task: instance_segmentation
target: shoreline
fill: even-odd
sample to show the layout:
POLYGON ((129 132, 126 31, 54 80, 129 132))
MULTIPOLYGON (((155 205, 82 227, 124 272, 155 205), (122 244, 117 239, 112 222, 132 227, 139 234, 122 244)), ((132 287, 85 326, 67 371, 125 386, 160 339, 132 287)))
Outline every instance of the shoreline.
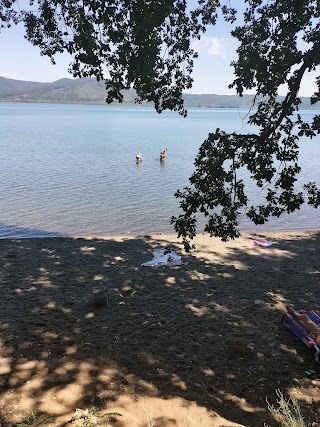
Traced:
MULTIPOLYGON (((60 234, 55 235, 52 232, 52 235, 14 236, 0 236, 0 240, 37 239, 56 239, 60 238, 73 239, 86 239, 90 240, 95 239, 101 239, 105 240, 112 239, 122 239, 151 238, 156 238, 160 236, 164 237, 175 238, 180 241, 183 238, 177 237, 177 233, 173 232, 164 232, 160 232, 142 233, 138 233, 134 234, 128 233, 104 234, 84 234, 66 235, 60 234)), ((309 229, 309 228, 296 228, 292 229, 287 229, 261 230, 251 231, 246 230, 241 232, 239 238, 231 239, 226 242, 221 243, 235 242, 243 237, 250 236, 272 235, 279 234, 287 234, 289 235, 298 233, 301 234, 320 233, 320 228, 309 229)), ((202 238, 215 239, 220 240, 220 238, 214 236, 210 237, 208 233, 202 231, 198 232, 194 240, 196 240, 201 236, 202 238)))

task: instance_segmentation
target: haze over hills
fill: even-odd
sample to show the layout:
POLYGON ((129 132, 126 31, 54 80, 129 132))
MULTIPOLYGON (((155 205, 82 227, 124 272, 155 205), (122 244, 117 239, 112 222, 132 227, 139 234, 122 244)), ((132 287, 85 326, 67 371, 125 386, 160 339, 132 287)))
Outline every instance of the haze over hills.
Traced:
MULTIPOLYGON (((95 78, 73 79, 61 79, 51 83, 31 82, 9 79, 0 76, 0 101, 23 102, 39 102, 62 103, 89 103, 104 104, 106 97, 106 90, 104 82, 97 82, 95 78)), ((134 104, 134 97, 135 93, 132 89, 124 92, 124 102, 134 104)))
MULTIPOLYGON (((106 91, 104 82, 97 82, 95 78, 71 79, 61 79, 51 83, 34 82, 17 80, 0 77, 0 102, 32 102, 55 103, 75 103, 106 104, 106 91)), ((253 95, 245 95, 241 97, 234 95, 196 94, 183 94, 186 108, 240 108, 249 109, 252 105, 253 95)), ((131 89, 123 92, 124 100, 121 105, 136 105, 135 100, 135 91, 131 89)), ((301 109, 311 109, 316 110, 320 109, 320 102, 312 106, 308 97, 302 97, 301 109)), ((152 103, 144 102, 141 105, 152 105, 152 103)), ((118 105, 118 102, 114 102, 113 105, 118 105)), ((279 97, 280 101, 284 97, 279 97)))

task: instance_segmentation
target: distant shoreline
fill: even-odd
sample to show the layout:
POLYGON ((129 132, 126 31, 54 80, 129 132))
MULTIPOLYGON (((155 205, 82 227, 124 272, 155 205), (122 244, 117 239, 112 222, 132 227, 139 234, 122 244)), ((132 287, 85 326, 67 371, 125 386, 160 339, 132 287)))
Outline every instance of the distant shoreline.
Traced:
MULTIPOLYGON (((17 80, 5 78, 0 76, 0 102, 30 103, 61 104, 106 105, 129 106, 149 106, 153 108, 153 102, 144 101, 140 104, 133 102, 137 96, 136 91, 132 88, 120 91, 123 97, 123 104, 116 101, 110 104, 106 104, 107 91, 104 82, 98 82, 93 78, 71 79, 67 78, 48 83, 17 80)), ((183 93, 184 104, 185 108, 232 109, 251 109, 255 98, 253 94, 245 94, 241 96, 234 94, 222 95, 205 93, 201 94, 183 93)), ((320 103, 313 105, 310 102, 310 97, 301 96, 300 110, 305 110, 316 111, 320 110, 320 103)), ((257 103, 266 99, 259 96, 255 99, 257 103)), ((276 99, 281 102, 286 98, 283 96, 280 96, 276 99)))
POLYGON ((116 103, 108 104, 105 102, 83 101, 62 101, 40 100, 25 100, 9 99, 11 100, 0 99, 0 103, 8 103, 31 104, 41 104, 64 105, 89 105, 112 106, 123 106, 128 107, 126 106, 141 107, 148 107, 153 108, 153 106, 151 105, 147 105, 135 103, 127 103, 125 102, 121 104, 120 103, 116 103))
MULTIPOLYGON (((39 100, 17 100, 9 99, 11 100, 0 99, 0 103, 4 103, 31 104, 37 104, 60 105, 85 105, 104 106, 111 107, 109 106, 118 107, 134 107, 141 108, 141 107, 154 109, 154 107, 149 104, 129 103, 125 102, 121 103, 113 103, 109 104, 101 102, 87 101, 61 101, 39 100)), ((209 106, 197 106, 185 105, 185 109, 204 109, 219 110, 223 109, 228 110, 246 110, 252 107, 247 106, 219 106, 215 107, 209 106)), ((309 108, 305 107, 298 111, 309 111, 320 112, 320 108, 309 108)))

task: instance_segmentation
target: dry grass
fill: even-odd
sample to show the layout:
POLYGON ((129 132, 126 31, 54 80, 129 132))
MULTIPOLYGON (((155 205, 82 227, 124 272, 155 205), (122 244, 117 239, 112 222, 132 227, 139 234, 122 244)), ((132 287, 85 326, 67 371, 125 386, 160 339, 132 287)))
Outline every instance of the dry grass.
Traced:
POLYGON ((285 398, 280 390, 275 390, 278 398, 277 402, 278 406, 276 407, 268 403, 268 408, 269 410, 279 422, 281 427, 309 427, 310 425, 304 419, 302 415, 300 407, 297 401, 293 397, 285 398))

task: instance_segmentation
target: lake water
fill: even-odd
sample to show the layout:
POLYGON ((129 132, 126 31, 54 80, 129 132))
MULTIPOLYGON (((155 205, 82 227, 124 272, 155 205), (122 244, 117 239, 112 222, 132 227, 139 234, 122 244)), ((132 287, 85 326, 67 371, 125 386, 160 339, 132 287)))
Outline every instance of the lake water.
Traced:
MULTIPOLYGON (((174 196, 175 191, 187 185, 199 147, 208 134, 219 127, 227 131, 246 131, 243 122, 246 112, 237 110, 191 109, 185 119, 172 112, 166 112, 160 115, 150 108, 82 105, 64 105, 0 103, 0 237, 34 237, 68 235, 90 235, 143 234, 155 232, 174 232, 170 222, 171 216, 178 213, 178 202, 174 196), (167 158, 164 164, 159 163, 159 154, 164 148, 168 148, 167 158), (135 165, 136 152, 141 152, 144 161, 139 165, 135 165)), ((270 221, 266 225, 257 227, 243 218, 241 225, 242 231, 260 231, 282 229, 320 229, 319 210, 304 207, 299 212, 270 221)), ((315 139, 301 145, 301 179, 315 181, 320 185, 320 169, 317 161, 320 157, 320 141, 315 139)), ((303 116, 311 120, 315 112, 304 112, 303 116)), ((252 197, 257 198, 253 188, 252 197)))

